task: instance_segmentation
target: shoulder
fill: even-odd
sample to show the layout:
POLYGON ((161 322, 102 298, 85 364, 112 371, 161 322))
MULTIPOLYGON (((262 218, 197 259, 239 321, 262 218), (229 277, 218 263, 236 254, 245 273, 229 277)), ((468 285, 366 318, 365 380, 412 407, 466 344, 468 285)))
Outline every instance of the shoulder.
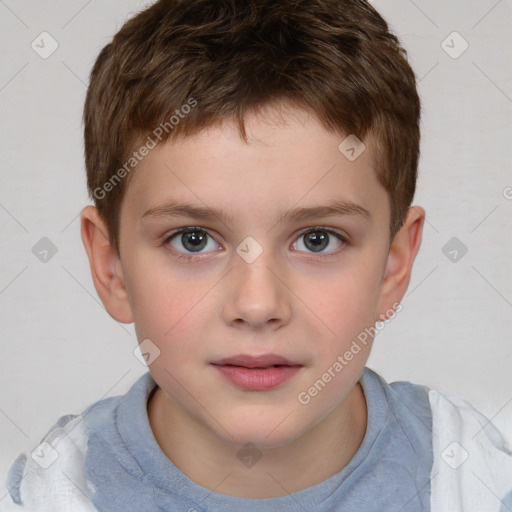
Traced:
POLYGON ((87 428, 82 415, 67 415, 60 418, 54 426, 50 428, 37 447, 29 453, 21 453, 11 466, 8 474, 6 484, 8 495, 2 500, 0 508, 1 512, 20 511, 57 512, 69 510, 69 505, 73 503, 73 510, 79 512, 96 511, 88 497, 93 491, 84 477, 83 462, 87 446, 87 428))
POLYGON ((102 422, 105 426, 112 416, 119 397, 113 397, 98 401, 91 405, 81 414, 62 416, 48 431, 37 446, 29 452, 21 453, 12 464, 8 473, 4 492, 5 496, 0 503, 0 512, 22 511, 53 512, 69 511, 71 505, 73 511, 80 512, 97 511, 90 500, 94 490, 85 473, 85 458, 92 426, 101 429, 102 422))
POLYGON ((434 462, 432 470, 432 509, 438 511, 464 510, 469 512, 482 510, 500 512, 512 506, 512 435, 500 432, 491 421, 466 401, 459 398, 446 396, 430 389, 429 397, 432 413, 432 440, 434 455, 434 462))
POLYGON ((485 416, 466 400, 444 395, 426 386, 403 381, 388 383, 376 373, 366 369, 365 376, 373 381, 385 393, 380 397, 386 401, 397 427, 405 433, 421 459, 428 450, 432 455, 429 479, 431 502, 431 509, 440 512, 462 511, 467 512, 504 512, 512 509, 512 436, 510 432, 502 432, 485 416))
POLYGON ((105 457, 116 457, 123 448, 123 442, 117 430, 118 413, 122 408, 129 413, 125 414, 123 426, 129 430, 141 415, 139 409, 144 407, 147 395, 156 385, 148 371, 136 380, 126 394, 101 399, 91 404, 80 414, 62 416, 48 431, 36 448, 27 453, 21 453, 11 466, 8 473, 5 489, 0 495, 0 512, 70 512, 91 512, 96 511, 92 501, 96 497, 97 489, 89 477, 90 463, 101 465, 105 457), (91 445, 94 449, 95 459, 91 461, 91 445))
POLYGON ((373 396, 371 403, 373 407, 385 410, 390 422, 402 431, 410 441, 413 448, 416 452, 426 455, 426 451, 431 451, 431 442, 432 420, 431 409, 429 399, 429 387, 405 381, 397 381, 389 383, 381 376, 369 368, 365 368, 364 375, 365 390, 372 392, 373 396))

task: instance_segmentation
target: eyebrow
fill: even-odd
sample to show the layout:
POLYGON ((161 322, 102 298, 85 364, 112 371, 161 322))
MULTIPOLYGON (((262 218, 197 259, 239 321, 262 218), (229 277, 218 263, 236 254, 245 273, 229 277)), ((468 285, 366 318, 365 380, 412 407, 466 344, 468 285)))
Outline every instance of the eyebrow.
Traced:
MULTIPOLYGON (((325 205, 321 205, 309 207, 300 207, 285 211, 279 212, 277 223, 290 223, 310 220, 321 217, 334 216, 356 216, 368 221, 371 217, 370 213, 366 208, 351 201, 339 200, 332 200, 325 205)), ((203 220, 207 220, 216 217, 228 222, 232 222, 233 218, 224 208, 216 209, 206 206, 199 206, 184 202, 169 201, 161 205, 151 208, 142 215, 141 219, 155 219, 171 217, 188 217, 203 220)))

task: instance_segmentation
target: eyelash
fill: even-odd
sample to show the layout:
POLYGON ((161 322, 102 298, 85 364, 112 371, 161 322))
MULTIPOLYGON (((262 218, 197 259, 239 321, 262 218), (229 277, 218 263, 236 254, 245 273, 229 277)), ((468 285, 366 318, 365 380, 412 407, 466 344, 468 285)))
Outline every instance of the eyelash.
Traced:
MULTIPOLYGON (((338 253, 349 243, 346 237, 341 234, 331 229, 320 226, 315 226, 299 233, 297 239, 312 232, 322 231, 336 237, 344 245, 340 249, 327 253, 320 253, 315 257, 315 253, 311 253, 314 259, 324 258, 335 255, 338 253)), ((172 239, 182 234, 197 231, 201 231, 207 234, 210 238, 214 239, 205 228, 194 226, 183 228, 172 233, 164 239, 161 246, 167 246, 172 239)), ((191 261, 197 258, 199 253, 183 253, 174 249, 172 250, 174 257, 175 257, 181 260, 191 261)))

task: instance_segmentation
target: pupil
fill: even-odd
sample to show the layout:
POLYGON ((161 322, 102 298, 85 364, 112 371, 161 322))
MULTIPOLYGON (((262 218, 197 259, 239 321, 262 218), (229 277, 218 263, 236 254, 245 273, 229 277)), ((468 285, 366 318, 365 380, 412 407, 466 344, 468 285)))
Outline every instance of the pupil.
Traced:
POLYGON ((188 250, 192 251, 196 251, 200 250, 205 247, 206 238, 205 234, 197 231, 192 232, 184 233, 181 238, 183 246, 188 250))
POLYGON ((328 233, 320 231, 315 232, 311 232, 306 235, 306 246, 311 250, 318 252, 322 250, 326 247, 329 237, 328 233))

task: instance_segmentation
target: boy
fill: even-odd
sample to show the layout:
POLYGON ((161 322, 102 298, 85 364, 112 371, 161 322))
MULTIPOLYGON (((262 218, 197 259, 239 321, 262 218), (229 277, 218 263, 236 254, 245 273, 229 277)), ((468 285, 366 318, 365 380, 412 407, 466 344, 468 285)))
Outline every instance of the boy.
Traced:
POLYGON ((420 106, 413 73, 398 42, 376 11, 363 0, 187 0, 161 0, 127 22, 100 54, 93 69, 84 111, 85 153, 89 192, 96 205, 82 210, 82 235, 96 289, 110 315, 119 322, 133 323, 149 370, 124 396, 97 401, 80 414, 61 417, 31 456, 21 455, 11 466, 1 510, 76 511, 244 511, 304 510, 313 511, 500 511, 512 508, 512 453, 508 440, 468 403, 445 397, 425 387, 404 382, 389 384, 366 366, 377 323, 389 321, 400 308, 420 245, 425 211, 413 206, 418 159, 420 106))

